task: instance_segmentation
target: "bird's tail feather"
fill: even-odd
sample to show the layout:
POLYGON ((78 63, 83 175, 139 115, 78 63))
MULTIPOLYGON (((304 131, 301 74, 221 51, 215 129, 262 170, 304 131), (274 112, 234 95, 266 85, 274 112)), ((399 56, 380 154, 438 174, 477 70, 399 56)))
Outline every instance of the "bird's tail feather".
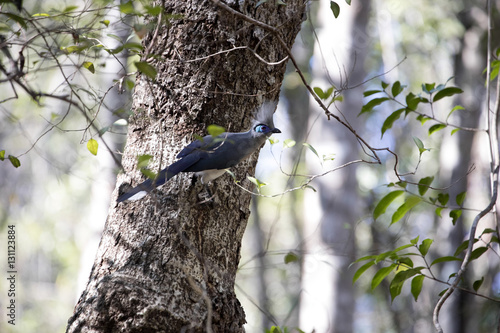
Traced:
POLYGON ((199 158, 193 155, 189 155, 172 164, 168 167, 160 171, 158 175, 155 179, 148 179, 142 183, 135 187, 122 194, 117 198, 117 202, 122 202, 126 200, 133 201, 141 199, 154 189, 159 186, 163 185, 167 181, 179 173, 183 171, 188 168, 199 160, 199 158))

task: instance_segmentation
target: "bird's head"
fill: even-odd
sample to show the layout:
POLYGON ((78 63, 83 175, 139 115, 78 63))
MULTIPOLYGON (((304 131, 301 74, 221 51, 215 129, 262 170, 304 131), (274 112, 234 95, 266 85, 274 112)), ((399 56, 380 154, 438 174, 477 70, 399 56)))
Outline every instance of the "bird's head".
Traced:
POLYGON ((281 133, 281 131, 277 128, 272 127, 265 124, 258 124, 253 128, 254 132, 263 134, 267 135, 271 135, 273 133, 281 133))
POLYGON ((273 115, 275 110, 277 106, 277 101, 269 102, 271 101, 265 101, 262 105, 256 114, 253 121, 252 125, 252 129, 255 136, 264 136, 268 137, 273 133, 282 133, 279 129, 274 127, 273 119, 273 115))

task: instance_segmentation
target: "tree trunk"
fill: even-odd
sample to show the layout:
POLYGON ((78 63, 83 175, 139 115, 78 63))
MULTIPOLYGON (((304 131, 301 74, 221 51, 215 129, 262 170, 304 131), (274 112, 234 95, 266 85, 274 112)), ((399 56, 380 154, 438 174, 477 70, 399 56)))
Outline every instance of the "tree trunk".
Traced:
MULTIPOLYGON (((301 328, 307 331, 314 328, 319 332, 344 333, 353 332, 355 316, 355 298, 352 281, 353 270, 349 270, 349 266, 355 259, 355 235, 356 225, 366 210, 358 194, 359 189, 356 178, 356 166, 350 166, 315 180, 311 185, 318 190, 318 194, 305 193, 306 205, 316 209, 315 214, 308 214, 308 221, 304 225, 304 235, 309 241, 305 242, 306 252, 315 255, 305 257, 303 276, 301 308, 301 328)), ((341 4, 347 9, 339 19, 331 23, 325 13, 325 3, 320 3, 318 29, 321 50, 328 50, 320 55, 325 58, 315 62, 312 67, 323 80, 319 86, 326 90, 332 83, 341 89, 346 82, 351 86, 363 81, 365 76, 364 65, 370 41, 366 32, 370 9, 370 1, 353 2, 351 7, 341 4), (348 69, 347 73, 341 72, 338 68, 348 69), (350 47, 336 47, 339 45, 347 45, 350 47)), ((336 166, 358 159, 361 151, 359 143, 349 131, 337 123, 323 118, 316 121, 317 113, 311 112, 309 122, 316 125, 310 133, 309 139, 322 155, 335 154, 335 161, 324 168, 314 157, 308 161, 309 173, 318 174, 323 172, 332 165, 336 166)), ((362 106, 362 87, 347 89, 343 94, 344 101, 337 105, 345 118, 353 128, 358 129, 361 125, 357 115, 362 106)), ((333 105, 330 109, 337 111, 333 105)))
MULTIPOLYGON (((235 185, 230 176, 223 176, 211 184, 212 201, 200 204, 200 193, 205 190, 193 174, 181 174, 139 201, 115 205, 111 207, 86 290, 82 294, 68 325, 68 332, 92 331, 105 332, 171 332, 192 331, 241 332, 245 321, 244 312, 234 294, 234 282, 239 260, 240 243, 249 215, 250 195, 235 185)), ((127 143, 123 157, 123 165, 126 172, 118 177, 117 188, 124 183, 138 184, 145 179, 136 168, 137 155, 148 154, 152 156, 150 168, 155 171, 172 163, 181 148, 194 139, 193 134, 204 135, 206 126, 215 123, 234 133, 248 128, 252 112, 265 100, 276 100, 284 74, 286 62, 275 65, 264 64, 248 48, 215 54, 236 47, 247 46, 269 62, 278 62, 287 56, 286 51, 273 34, 232 14, 225 8, 215 6, 216 1, 164 1, 166 22, 146 36, 143 44, 153 57, 148 58, 158 73, 153 83, 143 75, 138 76, 133 103, 133 115, 130 119, 127 143)), ((256 1, 231 3, 233 9, 254 19, 279 28, 280 36, 290 48, 299 30, 305 8, 302 1, 288 1, 284 7, 271 1, 256 7, 256 1)), ((257 158, 255 153, 250 159, 233 170, 243 186, 251 190, 251 184, 244 180, 247 173, 252 174, 257 158)))

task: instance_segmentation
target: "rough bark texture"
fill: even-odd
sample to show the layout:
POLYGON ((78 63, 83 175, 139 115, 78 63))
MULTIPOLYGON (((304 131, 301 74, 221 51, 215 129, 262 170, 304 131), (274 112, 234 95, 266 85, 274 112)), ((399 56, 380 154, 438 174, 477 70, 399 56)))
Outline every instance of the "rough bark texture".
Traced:
MULTIPOLYGON (((214 198, 210 203, 200 204, 200 193, 205 191, 193 174, 180 174, 139 202, 112 204, 86 290, 82 294, 68 325, 67 332, 173 332, 190 331, 241 332, 245 321, 244 312, 234 294, 234 280, 239 261, 241 240, 249 215, 250 195, 237 187, 227 174, 210 185, 214 198)), ((123 163, 126 173, 118 177, 117 188, 124 183, 136 185, 145 179, 136 168, 136 156, 144 154, 153 155, 151 169, 163 168, 173 162, 178 151, 193 139, 193 134, 204 135, 206 126, 215 123, 231 131, 247 129, 253 112, 263 99, 274 100, 278 96, 286 62, 276 66, 265 65, 248 50, 243 49, 187 62, 235 47, 248 46, 269 62, 284 59, 287 54, 273 35, 215 6, 212 1, 164 1, 166 13, 175 15, 155 33, 148 34, 143 44, 156 56, 152 63, 159 70, 155 83, 142 76, 138 78, 123 163)), ((229 6, 246 15, 280 29, 281 36, 290 48, 302 22, 304 7, 301 1, 287 1, 286 6, 276 6, 272 0, 256 8, 256 1, 230 2, 229 6)), ((255 153, 247 163, 243 163, 233 170, 239 180, 244 180, 247 173, 252 174, 257 158, 255 153)), ((251 188, 247 180, 241 185, 251 188)))

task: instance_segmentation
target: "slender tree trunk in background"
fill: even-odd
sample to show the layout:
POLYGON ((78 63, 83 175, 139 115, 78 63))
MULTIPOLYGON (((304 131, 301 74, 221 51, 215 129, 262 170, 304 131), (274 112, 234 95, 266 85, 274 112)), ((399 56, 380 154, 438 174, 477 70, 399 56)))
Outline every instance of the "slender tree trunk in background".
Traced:
MULTIPOLYGON (((485 102, 484 76, 480 75, 486 66, 485 57, 486 26, 482 20, 487 14, 480 9, 485 7, 478 4, 475 8, 475 12, 468 11, 460 13, 458 17, 465 29, 463 36, 460 40, 460 47, 455 57, 455 84, 464 90, 463 94, 458 95, 455 104, 464 106, 465 110, 456 113, 457 122, 460 126, 472 128, 485 127, 480 125, 481 114, 484 110, 485 102)), ((457 291, 453 297, 443 306, 442 325, 445 332, 463 333, 477 331, 480 318, 473 316, 474 309, 481 303, 481 299, 463 292, 457 291)), ((477 154, 474 158, 475 151, 474 140, 476 133, 467 131, 460 131, 456 134, 455 143, 457 148, 460 152, 451 174, 451 178, 445 183, 450 183, 459 180, 457 184, 450 188, 450 201, 454 201, 458 193, 469 191, 467 197, 471 199, 470 192, 474 190, 467 185, 473 175, 465 177, 472 164, 477 164, 477 154)), ((442 219, 438 220, 443 238, 448 240, 450 249, 456 249, 465 239, 466 233, 475 214, 469 214, 465 212, 455 225, 442 225, 442 219)), ((450 273, 458 271, 460 265, 454 262, 446 263, 441 279, 447 280, 450 273)), ((483 196, 488 184, 483 184, 478 187, 477 197, 483 196)), ((482 175, 488 175, 489 169, 475 171, 482 175)), ((439 253, 442 257, 450 253, 439 253)), ((481 207, 487 203, 477 203, 481 207)), ((449 152, 443 151, 443 155, 449 152)), ((480 161, 478 167, 482 167, 480 161)), ((439 286, 441 290, 445 286, 439 286)), ((486 135, 480 133, 476 135, 486 135)), ((466 274, 470 273, 470 268, 466 274)))
MULTIPOLYGON (((320 332, 351 333, 354 327, 355 297, 352 282, 352 272, 347 268, 355 259, 355 226, 362 216, 364 211, 358 192, 355 165, 317 179, 312 185, 318 189, 320 203, 308 202, 307 206, 318 205, 316 213, 312 207, 308 211, 308 218, 303 236, 311 241, 306 242, 307 253, 321 259, 313 263, 313 258, 306 259, 304 266, 304 288, 301 313, 301 329, 308 330, 314 327, 320 332), (309 322, 307 317, 314 316, 313 312, 320 313, 325 312, 326 322, 315 321, 309 322)), ((335 84, 339 90, 347 78, 349 86, 362 82, 366 74, 363 66, 370 42, 366 29, 370 10, 370 1, 353 2, 351 7, 341 15, 334 26, 328 25, 324 32, 318 27, 319 40, 327 40, 321 36, 329 36, 330 44, 319 45, 325 58, 315 65, 315 71, 321 71, 324 81, 330 82, 317 84, 324 89, 328 89, 328 84, 335 84), (348 32, 343 31, 342 27, 348 27, 348 32), (324 66, 328 67, 330 72, 326 73, 324 66)), ((334 121, 328 121, 322 116, 318 121, 316 112, 311 114, 310 124, 316 123, 310 137, 311 142, 320 144, 315 148, 320 150, 320 154, 335 154, 335 165, 339 165, 359 158, 360 147, 355 137, 346 129, 334 121)), ((360 125, 357 116, 362 106, 362 87, 356 89, 348 90, 343 93, 344 101, 338 105, 349 123, 356 129, 360 125)), ((308 163, 315 173, 325 172, 318 169, 319 161, 313 158, 308 163)), ((313 200, 318 200, 306 193, 313 200)), ((322 14, 321 8, 318 13, 322 14)), ((336 112, 333 105, 332 110, 336 112)))
MULTIPOLYGON (((325 212, 325 216, 322 227, 324 240, 331 246, 338 261, 339 265, 336 271, 335 284, 336 294, 333 300, 335 312, 332 319, 334 324, 332 332, 341 333, 353 332, 355 305, 355 296, 352 281, 352 272, 348 267, 355 259, 356 239, 355 234, 356 226, 366 210, 359 195, 359 188, 356 176, 357 167, 353 166, 341 171, 343 181, 341 187, 341 195, 335 195, 335 189, 328 191, 322 191, 322 202, 325 212)), ((355 12, 350 30, 352 43, 351 50, 351 62, 344 65, 353 71, 346 73, 349 85, 361 82, 365 79, 366 74, 364 65, 368 48, 371 44, 371 40, 366 31, 371 8, 370 1, 364 1, 352 6, 355 12)), ((344 93, 344 102, 340 105, 347 119, 354 128, 361 126, 357 113, 362 107, 361 95, 365 87, 361 87, 348 90, 344 93)), ((342 142, 346 153, 340 163, 345 163, 359 158, 360 147, 358 142, 354 136, 346 131, 337 131, 331 126, 331 130, 336 132, 338 142, 342 142)))
MULTIPOLYGON (((210 186, 215 196, 210 204, 200 204, 199 194, 204 188, 192 174, 181 174, 140 201, 111 206, 87 288, 82 294, 68 325, 68 332, 92 331, 105 332, 165 332, 196 331, 233 332, 243 331, 244 312, 234 294, 234 281, 239 259, 240 243, 249 215, 250 195, 237 187, 229 176, 223 176, 210 186)), ((252 111, 262 103, 262 99, 276 100, 283 77, 286 62, 273 66, 262 63, 248 50, 243 49, 206 57, 217 52, 247 45, 269 62, 281 61, 287 54, 272 34, 231 14, 211 1, 195 1, 163 1, 166 15, 171 14, 168 24, 163 24, 145 38, 144 45, 154 56, 151 63, 158 71, 155 82, 151 82, 142 75, 137 80, 133 103, 134 114, 131 118, 123 163, 126 173, 118 177, 117 188, 124 182, 136 185, 145 179, 136 168, 136 156, 146 154, 152 155, 152 171, 169 165, 181 148, 193 139, 193 134, 204 135, 207 124, 220 124, 230 131, 240 131, 248 128, 252 111)), ((245 2, 245 6, 234 3, 231 8, 255 19, 279 28, 281 36, 290 48, 299 30, 305 8, 302 1, 287 1, 286 6, 276 6, 272 1, 256 8, 256 2, 245 2)), ((234 169, 237 179, 244 180, 247 173, 252 174, 257 158, 255 153, 250 160, 234 169)), ((250 189, 250 183, 243 180, 242 185, 250 189)))

